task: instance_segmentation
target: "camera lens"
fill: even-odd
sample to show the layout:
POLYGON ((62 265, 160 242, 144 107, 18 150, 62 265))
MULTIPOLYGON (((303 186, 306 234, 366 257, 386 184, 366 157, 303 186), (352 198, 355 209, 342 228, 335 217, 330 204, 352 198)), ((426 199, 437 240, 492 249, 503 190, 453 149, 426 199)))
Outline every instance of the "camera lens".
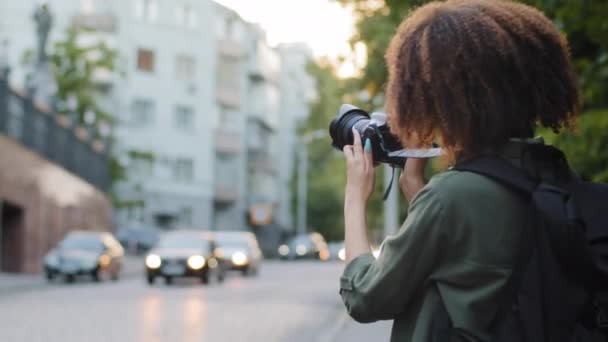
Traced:
POLYGON ((345 104, 341 106, 337 117, 333 119, 330 125, 330 135, 333 141, 332 145, 336 148, 342 150, 344 146, 353 144, 353 136, 352 132, 353 126, 362 136, 365 129, 368 125, 370 121, 369 113, 351 105, 345 104))

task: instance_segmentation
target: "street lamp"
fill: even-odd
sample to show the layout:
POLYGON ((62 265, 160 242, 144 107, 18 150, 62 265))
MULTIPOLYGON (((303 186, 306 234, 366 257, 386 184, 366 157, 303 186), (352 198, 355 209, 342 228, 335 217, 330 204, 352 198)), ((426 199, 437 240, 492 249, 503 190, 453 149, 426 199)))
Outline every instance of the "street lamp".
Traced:
POLYGON ((323 138, 327 136, 327 131, 320 129, 305 134, 300 138, 298 146, 298 171, 297 176, 298 180, 297 189, 297 220, 296 233, 299 235, 306 233, 307 195, 307 184, 308 162, 308 144, 315 140, 323 138))

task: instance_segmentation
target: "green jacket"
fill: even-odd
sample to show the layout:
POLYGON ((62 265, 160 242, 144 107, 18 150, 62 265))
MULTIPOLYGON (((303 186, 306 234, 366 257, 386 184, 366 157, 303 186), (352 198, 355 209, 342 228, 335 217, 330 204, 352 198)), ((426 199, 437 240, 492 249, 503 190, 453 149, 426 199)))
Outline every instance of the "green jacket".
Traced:
POLYGON ((489 332, 492 321, 496 318, 511 294, 506 286, 521 249, 525 225, 526 202, 518 194, 482 176, 468 172, 448 171, 434 177, 412 202, 407 219, 396 235, 387 238, 377 260, 370 254, 361 255, 348 264, 341 278, 341 295, 349 314, 360 323, 394 319, 391 341, 430 341, 434 332, 431 326, 435 312, 443 302, 455 329, 459 329, 473 340, 493 341, 489 332))

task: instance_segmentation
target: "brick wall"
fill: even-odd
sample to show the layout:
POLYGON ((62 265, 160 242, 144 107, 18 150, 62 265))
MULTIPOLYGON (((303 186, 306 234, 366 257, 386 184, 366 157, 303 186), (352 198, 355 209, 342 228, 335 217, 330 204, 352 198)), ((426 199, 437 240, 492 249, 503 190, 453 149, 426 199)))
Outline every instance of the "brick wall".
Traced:
POLYGON ((42 259, 47 251, 68 232, 75 229, 94 230, 111 230, 111 205, 107 197, 93 186, 60 167, 50 162, 7 137, 0 134, 0 200, 23 209, 22 233, 17 250, 21 251, 19 256, 11 256, 17 260, 10 260, 18 265, 17 269, 22 272, 32 273, 41 271, 42 259))

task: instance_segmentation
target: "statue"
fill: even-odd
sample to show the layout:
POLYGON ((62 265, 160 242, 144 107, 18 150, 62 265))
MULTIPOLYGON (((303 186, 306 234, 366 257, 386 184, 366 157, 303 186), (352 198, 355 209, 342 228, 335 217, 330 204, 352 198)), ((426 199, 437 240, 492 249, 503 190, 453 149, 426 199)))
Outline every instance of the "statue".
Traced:
POLYGON ((33 17, 37 27, 37 41, 38 63, 42 63, 46 61, 47 58, 46 47, 49 35, 53 22, 53 18, 48 7, 48 4, 44 3, 35 9, 33 17))
POLYGON ((33 19, 36 25, 37 41, 37 57, 32 66, 32 69, 26 79, 26 86, 35 100, 46 104, 51 105, 54 101, 55 96, 57 92, 57 84, 54 76, 52 64, 47 55, 47 44, 49 39, 49 35, 53 24, 53 18, 48 4, 45 0, 43 3, 35 8, 33 15, 33 19))

